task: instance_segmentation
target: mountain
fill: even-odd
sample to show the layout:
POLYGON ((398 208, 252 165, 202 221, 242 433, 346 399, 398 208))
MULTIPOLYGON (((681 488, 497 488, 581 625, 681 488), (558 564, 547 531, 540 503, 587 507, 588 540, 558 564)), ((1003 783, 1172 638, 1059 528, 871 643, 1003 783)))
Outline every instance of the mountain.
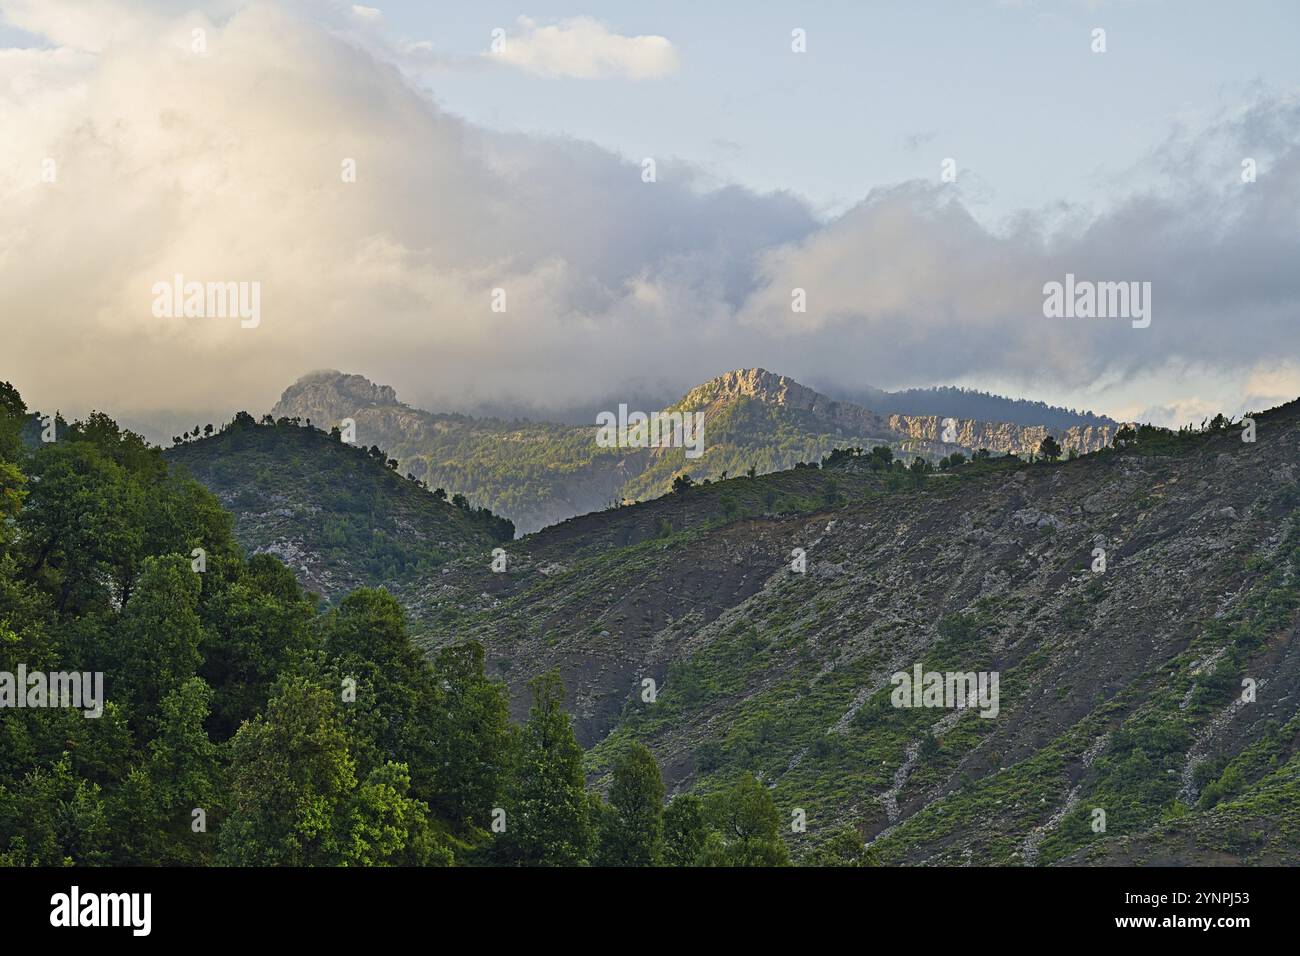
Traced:
POLYGON ((294 571, 303 586, 329 599, 366 585, 397 584, 412 575, 425 574, 468 552, 487 554, 494 545, 513 537, 513 525, 494 516, 442 500, 416 482, 399 477, 391 467, 362 448, 346 445, 317 429, 288 421, 258 423, 244 414, 213 436, 185 442, 165 451, 165 459, 206 486, 233 515, 235 539, 251 553, 273 553, 294 571))
MULTIPOLYGON (((758 775, 783 815, 803 809, 809 829, 786 836, 796 856, 815 851, 845 822, 857 829, 874 861, 887 864, 1300 863, 1300 699, 1291 691, 1300 680, 1300 495, 1296 467, 1300 402, 1256 416, 1257 442, 1222 421, 1204 432, 1124 428, 1115 447, 1054 464, 994 456, 935 471, 875 454, 836 453, 821 465, 697 483, 658 498, 574 517, 505 545, 504 569, 479 537, 432 569, 397 576, 388 586, 408 612, 413 640, 430 652, 469 638, 484 644, 487 671, 508 682, 512 715, 524 717, 529 679, 558 668, 593 786, 606 787, 616 754, 631 740, 650 747, 671 793, 719 794, 746 771, 758 775), (897 682, 920 666, 922 673, 998 677, 996 697, 967 706, 896 706, 897 682)), ((823 427, 870 433, 882 419, 766 374, 735 373, 683 397, 715 417, 776 409, 792 428, 810 415, 823 427)), ((266 480, 233 445, 222 451, 231 502, 266 480)), ((337 455, 362 454, 288 423, 272 430, 337 455)), ((429 495, 381 466, 358 473, 354 496, 380 480, 429 495)), ((246 546, 275 526, 239 519, 246 546)), ((309 486, 318 470, 307 464, 284 477, 309 486)), ((385 414, 392 414, 388 395, 358 381, 385 414)), ((217 451, 200 440, 168 454, 217 451)), ((358 580, 377 581, 373 568, 360 566, 358 580)))
POLYGON ((951 386, 915 388, 891 392, 870 387, 828 388, 826 392, 842 400, 862 405, 886 415, 919 416, 944 416, 1027 425, 1040 425, 1057 431, 1077 427, 1118 426, 1118 422, 1106 416, 1049 405, 1043 402, 1009 398, 981 391, 951 386))
POLYGON ((464 493, 471 502, 511 518, 522 534, 621 501, 654 498, 668 491, 677 476, 686 472, 698 480, 754 470, 761 474, 789 468, 799 461, 817 461, 836 447, 886 445, 899 454, 937 460, 959 450, 1023 454, 1034 452, 1049 432, 1065 447, 1084 453, 1107 446, 1115 430, 1108 424, 1056 429, 953 417, 950 430, 941 416, 882 415, 852 403, 835 401, 784 376, 759 369, 731 371, 693 389, 665 411, 700 412, 704 417, 704 454, 690 460, 682 448, 599 447, 595 425, 578 426, 517 420, 484 419, 422 411, 399 402, 392 387, 373 384, 362 376, 330 371, 310 373, 288 388, 271 412, 275 417, 309 419, 324 427, 353 419, 358 444, 376 444, 399 462, 399 470, 435 486, 464 493))
POLYGON ((879 862, 921 864, 1180 863, 1300 863, 1300 700, 1293 692, 1300 678, 1300 496, 1295 463, 1300 402, 1258 417, 1258 442, 1246 443, 1237 427, 1180 435, 1149 427, 1121 438, 1126 447, 1056 464, 992 459, 925 476, 855 467, 808 469, 716 482, 645 503, 568 521, 511 544, 506 572, 461 561, 411 609, 430 648, 452 633, 484 642, 490 667, 511 684, 519 713, 528 677, 558 666, 565 681, 593 780, 605 779, 613 754, 630 739, 648 744, 662 765, 670 792, 714 792, 746 770, 766 782, 783 813, 804 809, 809 832, 790 836, 796 849, 813 847, 836 825, 850 820, 879 862), (980 709, 893 707, 894 678, 919 666, 926 672, 999 674, 999 700, 987 719, 980 709), (797 548, 807 556, 803 574, 791 569, 797 548))

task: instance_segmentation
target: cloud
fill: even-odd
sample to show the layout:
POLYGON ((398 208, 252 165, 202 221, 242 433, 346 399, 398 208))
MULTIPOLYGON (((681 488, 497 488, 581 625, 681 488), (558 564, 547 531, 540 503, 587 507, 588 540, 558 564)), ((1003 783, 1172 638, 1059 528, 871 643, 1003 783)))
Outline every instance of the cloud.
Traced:
POLYGON ((584 79, 618 76, 634 80, 655 79, 674 73, 678 66, 678 54, 671 42, 662 36, 646 35, 628 37, 612 32, 601 21, 581 15, 544 26, 527 17, 519 17, 516 30, 505 35, 499 49, 495 48, 486 56, 538 75, 584 79))
POLYGON ((834 337, 876 345, 857 361, 868 377, 886 374, 886 363, 921 371, 942 382, 976 373, 1080 389, 1107 374, 1124 381, 1201 362, 1222 369, 1247 369, 1300 343, 1300 271, 1287 264, 1300 261, 1300 235, 1293 213, 1300 205, 1300 104, 1291 96, 1265 99, 1187 143, 1169 190, 1130 194, 1099 214, 1027 212, 997 231, 976 223, 956 193, 937 184, 912 183, 874 190, 864 201, 804 240, 767 251, 760 266, 763 284, 739 312, 741 324, 803 341, 834 337), (1151 282, 1154 320, 1148 329, 1134 329, 1125 321, 1044 318, 1042 286, 1067 274, 1096 281, 1151 282), (1239 159, 1259 151, 1261 173, 1255 183, 1241 182, 1239 159), (791 314, 790 289, 807 289, 808 312, 791 314))
POLYGON ((3 3, 5 13, 52 40, 54 49, 0 51, 0 271, 6 346, 0 378, 11 378, 36 408, 264 409, 305 369, 343 367, 396 386, 404 399, 444 407, 516 397, 562 405, 615 396, 634 381, 666 394, 734 367, 761 365, 820 383, 895 385, 995 381, 1052 401, 1083 394, 1181 416, 1212 400, 1251 402, 1285 394, 1297 377, 1275 357, 1300 354, 1300 229, 1300 109, 1294 99, 1266 94, 1199 131, 1180 130, 1149 162, 1168 173, 1167 186, 1122 197, 1098 214, 1065 207, 1027 212, 993 230, 973 219, 955 186, 913 182, 880 187, 843 215, 824 221, 798 196, 714 187, 690 164, 660 161, 656 183, 642 182, 640 165, 574 139, 488 132, 442 110, 375 45, 384 41, 340 3, 322 20, 318 5, 95 2, 3 3), (1151 281, 1153 324, 1043 318, 1042 285, 1070 273, 1095 280, 1151 281), (262 324, 244 330, 237 319, 157 319, 151 314, 152 286, 179 273, 191 281, 260 282, 262 324), (1240 156, 1258 158, 1258 182, 1240 182, 1240 156), (792 313, 790 291, 805 288, 808 311, 792 313), (208 31, 203 55, 189 43, 194 28, 208 31), (491 310, 496 289, 506 294, 506 312, 491 310), (43 182, 47 159, 58 175, 43 182))
MULTIPOLYGON (((214 24, 204 16, 164 13, 139 30, 122 33, 87 65, 44 64, 29 82, 52 107, 34 115, 32 89, 19 94, 0 83, 0 125, 15 132, 0 173, 0 282, 17 330, 5 364, 41 405, 192 407, 239 402, 263 408, 305 367, 351 367, 398 382, 436 383, 447 395, 474 386, 490 396, 507 390, 569 398, 615 385, 631 333, 651 366, 668 367, 749 293, 750 264, 764 246, 804 235, 817 224, 804 203, 788 196, 759 197, 740 189, 702 190, 692 169, 661 162, 657 184, 642 183, 640 166, 575 140, 489 134, 443 112, 396 70, 347 37, 281 7, 258 3, 214 24), (179 273, 191 281, 260 282, 263 320, 256 330, 222 319, 158 320, 151 315, 151 287, 179 273), (193 23, 209 23, 206 55, 196 55, 187 44, 193 23), (507 313, 490 311, 496 288, 507 291, 507 313), (56 162, 56 182, 40 181, 45 159, 56 162), (356 182, 342 180, 346 160, 356 161, 356 182)), ((693 375, 713 368, 702 355, 690 363, 693 375)))

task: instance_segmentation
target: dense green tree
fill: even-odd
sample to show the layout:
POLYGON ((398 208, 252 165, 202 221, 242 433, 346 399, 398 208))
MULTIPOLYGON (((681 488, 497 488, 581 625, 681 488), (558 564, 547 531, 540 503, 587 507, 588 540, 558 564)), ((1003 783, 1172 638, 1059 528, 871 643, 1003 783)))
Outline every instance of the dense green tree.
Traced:
POLYGON ((250 719, 263 708, 278 675, 292 669, 295 663, 320 645, 312 629, 316 610, 287 568, 271 555, 254 555, 245 566, 237 562, 226 565, 218 561, 200 578, 212 593, 201 609, 203 622, 202 663, 198 672, 213 689, 213 732, 218 741, 231 737, 242 721, 250 719))
POLYGON ((22 433, 27 417, 27 407, 18 392, 8 381, 0 382, 0 461, 15 461, 18 457, 21 446, 22 433))
POLYGON ((693 794, 680 794, 672 799, 663 811, 663 862, 668 865, 682 867, 695 865, 698 861, 709 830, 705 821, 703 800, 693 794))
POLYGON ((720 866, 784 866, 789 864, 789 856, 781 835, 781 818, 769 791, 751 774, 746 773, 728 788, 709 797, 706 803, 706 817, 715 832, 706 841, 702 856, 703 865, 720 866))
POLYGON ((101 454, 93 443, 82 441, 61 441, 41 448, 29 466, 28 496, 18 520, 28 555, 28 573, 54 596, 59 613, 103 609, 128 600, 137 564, 143 553, 145 499, 122 467, 101 454))
POLYGON ((663 805, 665 790, 659 768, 651 752, 640 743, 633 743, 614 758, 609 801, 611 812, 602 822, 598 862, 607 866, 650 866, 659 864, 663 848, 663 805))
POLYGON ((158 713, 161 700, 195 674, 202 658, 199 648, 203 638, 202 626, 197 611, 200 588, 199 575, 193 572, 188 559, 178 556, 145 558, 138 587, 125 607, 108 643, 109 656, 98 661, 98 669, 105 671, 110 696, 129 707, 134 727, 141 728, 158 713))
POLYGON ((201 865, 214 859, 214 828, 220 817, 223 786, 219 749, 209 738, 205 726, 213 693, 201 679, 194 676, 162 700, 154 738, 149 742, 147 759, 131 771, 112 803, 113 829, 120 853, 119 862, 136 865, 201 865))
POLYGON ((412 866, 449 866, 454 862, 451 850, 439 841, 429 821, 427 805, 409 796, 410 778, 405 764, 388 762, 373 770, 352 796, 345 809, 340 843, 343 863, 350 865, 373 866, 395 865, 412 866))
POLYGON ((331 659, 335 686, 341 688, 344 682, 355 682, 355 699, 344 703, 343 714, 360 774, 365 775, 391 759, 407 763, 412 792, 427 803, 435 798, 439 788, 439 742, 431 731, 438 723, 438 691, 431 666, 409 641, 403 609, 385 590, 362 588, 350 594, 322 620, 323 649, 331 659))
POLYGON ((868 852, 862 837, 852 825, 844 825, 836 828, 827 840, 805 855, 801 862, 805 865, 824 867, 861 867, 870 865, 868 852))
POLYGON ((74 776, 70 755, 65 754, 50 767, 32 770, 10 790, 0 785, 0 866, 34 866, 94 865, 108 862, 109 825, 100 787, 74 776))
POLYGON ((479 643, 469 642, 440 649, 433 662, 436 705, 432 726, 427 730, 434 746, 435 786, 430 805, 448 820, 487 826, 493 809, 502 802, 516 744, 516 731, 510 720, 508 691, 503 682, 488 679, 484 672, 484 650, 479 643))
POLYGON ((228 816, 219 834, 222 861, 237 865, 334 865, 359 852, 355 846, 344 846, 344 833, 350 834, 345 815, 356 787, 355 763, 348 751, 348 736, 332 693, 300 677, 284 679, 268 706, 267 714, 245 724, 234 737, 228 816))
POLYGON ((508 852, 513 859, 525 865, 579 865, 588 861, 592 840, 582 764, 582 751, 573 732, 569 715, 563 708, 563 688, 558 672, 552 671, 534 678, 529 685, 533 695, 532 709, 523 730, 508 823, 508 852))

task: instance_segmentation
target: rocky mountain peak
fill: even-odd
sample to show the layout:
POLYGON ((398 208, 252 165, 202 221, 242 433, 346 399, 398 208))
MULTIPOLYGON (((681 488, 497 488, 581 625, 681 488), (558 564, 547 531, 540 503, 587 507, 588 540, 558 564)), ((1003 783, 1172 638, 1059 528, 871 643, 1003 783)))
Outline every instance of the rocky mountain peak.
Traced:
POLYGON ((284 391, 271 413, 277 417, 286 416, 315 417, 322 420, 335 420, 353 416, 361 409, 373 406, 394 406, 399 404, 394 387, 376 384, 360 374, 348 374, 335 370, 319 370, 304 375, 284 391))
POLYGON ((691 390, 682 400, 682 406, 701 405, 742 397, 754 399, 768 404, 781 405, 813 411, 835 404, 832 400, 786 376, 758 367, 727 372, 691 390))

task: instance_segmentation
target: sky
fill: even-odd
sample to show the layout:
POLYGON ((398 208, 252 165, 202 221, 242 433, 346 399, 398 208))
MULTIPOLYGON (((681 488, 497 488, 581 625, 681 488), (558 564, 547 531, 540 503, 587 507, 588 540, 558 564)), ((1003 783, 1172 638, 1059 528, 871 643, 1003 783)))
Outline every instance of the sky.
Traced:
POLYGON ((653 392, 670 395, 729 369, 760 365, 823 389, 961 384, 1165 425, 1264 408, 1300 396, 1300 7, 1292 2, 1038 2, 541 4, 203 0, 0 0, 0 317, 8 345, 0 369, 36 408, 265 410, 299 374, 330 366, 396 386, 401 399, 436 410, 521 401, 540 408, 653 392), (1150 283, 1151 323, 1045 316, 1044 285, 1069 275, 1099 282, 1150 283), (157 315, 156 289, 179 273, 187 281, 258 284, 260 319, 157 315))

